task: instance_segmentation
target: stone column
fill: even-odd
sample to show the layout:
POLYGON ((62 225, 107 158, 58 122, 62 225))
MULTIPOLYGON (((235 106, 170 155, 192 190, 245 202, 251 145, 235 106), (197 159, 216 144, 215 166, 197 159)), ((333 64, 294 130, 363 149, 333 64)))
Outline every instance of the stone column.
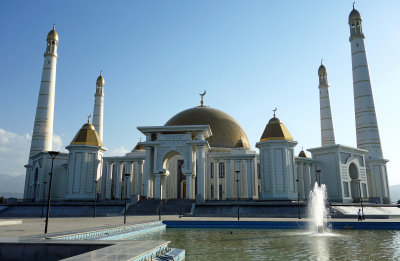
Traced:
POLYGON ((232 176, 231 178, 232 173, 230 163, 231 165, 231 161, 230 159, 226 159, 225 162, 225 191, 226 199, 231 199, 231 184, 232 176))
POLYGON ((219 171, 218 173, 219 167, 219 162, 217 159, 214 163, 214 198, 215 200, 219 200, 219 171))
POLYGON ((115 183, 114 181, 115 187, 115 197, 116 199, 120 199, 124 198, 122 196, 121 190, 123 171, 123 163, 118 161, 117 166, 115 178, 115 183))
POLYGON ((205 195, 205 169, 204 167, 205 163, 205 159, 204 146, 200 145, 202 146, 197 146, 197 191, 196 200, 199 200, 200 202, 204 202, 206 196, 205 195))
POLYGON ((186 177, 186 199, 194 200, 193 184, 193 173, 184 173, 186 177))
POLYGON ((247 181, 248 197, 249 199, 253 199, 253 166, 252 161, 253 160, 250 159, 246 160, 247 166, 247 181))
POLYGON ((211 189, 210 185, 212 184, 211 173, 211 166, 212 160, 209 158, 208 158, 206 166, 206 170, 205 173, 207 176, 206 181, 206 185, 207 200, 211 200, 211 189))
POLYGON ((299 198, 304 198, 303 180, 304 178, 304 164, 303 162, 299 162, 298 165, 299 169, 298 174, 297 180, 298 179, 297 189, 299 194, 299 198))
POLYGON ((143 161, 140 161, 135 163, 135 169, 136 177, 135 175, 136 180, 135 189, 135 194, 138 195, 142 195, 143 192, 141 191, 143 187, 142 174, 142 169, 143 161))
POLYGON ((150 185, 151 167, 152 162, 151 157, 151 147, 146 147, 145 166, 145 171, 143 179, 143 193, 146 198, 150 198, 151 197, 150 190, 150 185))
POLYGON ((113 169, 113 162, 107 162, 107 175, 105 179, 105 198, 107 199, 111 199, 111 187, 112 183, 113 169))
POLYGON ((159 174, 155 174, 155 198, 157 199, 161 199, 161 173, 157 173, 159 174))
POLYGON ((134 178, 133 166, 133 162, 128 162, 130 163, 126 163, 126 171, 130 174, 127 183, 127 198, 129 199, 131 198, 132 190, 132 185, 134 178))
POLYGON ((311 172, 311 181, 312 179, 311 185, 311 189, 313 189, 315 184, 317 181, 317 177, 315 164, 312 163, 310 166, 311 172))
POLYGON ((309 195, 311 188, 310 190, 311 184, 310 169, 310 165, 309 163, 305 163, 305 167, 303 175, 304 175, 304 199, 307 200, 308 200, 309 195))

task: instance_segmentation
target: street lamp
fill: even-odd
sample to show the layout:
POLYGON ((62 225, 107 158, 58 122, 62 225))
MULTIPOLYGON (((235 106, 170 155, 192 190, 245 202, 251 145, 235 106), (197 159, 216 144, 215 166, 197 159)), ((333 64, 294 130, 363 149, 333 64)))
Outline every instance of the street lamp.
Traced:
POLYGON ((49 185, 48 198, 47 207, 45 225, 45 229, 44 234, 45 232, 45 238, 46 238, 48 227, 49 216, 50 206, 51 192, 52 184, 53 172, 54 164, 54 160, 57 156, 60 153, 57 151, 48 151, 48 153, 50 156, 52 160, 52 161, 49 185))
POLYGON ((321 170, 316 170, 317 176, 317 181, 319 187, 320 185, 320 178, 321 170))
POLYGON ((236 183, 237 181, 237 218, 239 222, 240 219, 240 203, 239 188, 239 176, 240 170, 237 170, 235 171, 237 175, 236 183))
POLYGON ((362 216, 361 216, 364 221, 365 219, 363 211, 362 195, 361 190, 361 179, 356 180, 358 181, 359 185, 360 202, 361 206, 362 214, 362 216))
POLYGON ((94 216, 92 217, 96 218, 96 210, 97 194, 97 186, 98 180, 93 181, 95 182, 95 187, 94 202, 94 216))
POLYGON ((300 198, 299 181, 299 179, 300 178, 296 179, 297 185, 298 194, 297 192, 298 196, 298 219, 301 219, 300 210, 300 206, 299 202, 300 198))
POLYGON ((130 175, 130 173, 126 173, 125 175, 124 173, 125 181, 125 205, 124 220, 124 224, 126 224, 126 220, 127 208, 127 184, 128 178, 130 175))
POLYGON ((44 208, 45 197, 46 187, 47 181, 42 182, 44 183, 43 194, 42 205, 41 218, 45 217, 44 216, 44 212, 43 214, 44 208))

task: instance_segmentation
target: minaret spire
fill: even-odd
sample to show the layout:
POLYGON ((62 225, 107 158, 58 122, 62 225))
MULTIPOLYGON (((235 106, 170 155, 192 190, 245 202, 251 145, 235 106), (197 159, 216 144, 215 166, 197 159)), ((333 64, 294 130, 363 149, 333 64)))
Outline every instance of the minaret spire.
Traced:
POLYGON ((362 30, 362 21, 360 13, 354 8, 350 13, 349 17, 350 35, 349 40, 351 44, 353 82, 355 112, 357 147, 368 151, 365 159, 367 167, 367 174, 370 190, 369 197, 383 197, 384 201, 390 203, 389 190, 387 181, 386 164, 387 160, 383 159, 383 155, 382 150, 374 102, 368 66, 365 46, 364 41, 365 37, 362 30))
POLYGON ((103 143, 103 121, 104 101, 104 91, 105 81, 103 76, 102 75, 102 70, 101 70, 96 82, 96 87, 95 100, 93 114, 92 123, 100 138, 103 143))
POLYGON ((52 30, 48 33, 47 38, 46 50, 44 54, 44 60, 43 69, 38 99, 35 119, 32 137, 30 152, 29 158, 43 151, 52 151, 52 145, 53 129, 54 113, 55 90, 56 72, 56 65, 58 57, 57 54, 58 40, 58 35, 55 29, 55 23, 52 30))
POLYGON ((335 138, 332 117, 331 108, 329 94, 329 89, 328 91, 329 86, 327 76, 327 71, 325 67, 322 63, 323 59, 322 58, 321 64, 318 70, 319 83, 320 103, 320 110, 321 132, 321 145, 324 146, 331 145, 335 144, 335 138))

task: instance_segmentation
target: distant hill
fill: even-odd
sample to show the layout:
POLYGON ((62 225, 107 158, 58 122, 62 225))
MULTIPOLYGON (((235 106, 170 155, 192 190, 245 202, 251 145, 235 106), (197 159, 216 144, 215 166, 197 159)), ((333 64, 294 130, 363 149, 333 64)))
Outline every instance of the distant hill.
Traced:
POLYGON ((392 202, 398 202, 396 201, 400 200, 400 184, 396 185, 394 185, 389 187, 391 199, 392 202))
POLYGON ((0 174, 0 196, 6 197, 13 197, 22 198, 23 196, 24 187, 25 183, 25 176, 23 175, 17 176, 13 176, 5 174, 0 174))

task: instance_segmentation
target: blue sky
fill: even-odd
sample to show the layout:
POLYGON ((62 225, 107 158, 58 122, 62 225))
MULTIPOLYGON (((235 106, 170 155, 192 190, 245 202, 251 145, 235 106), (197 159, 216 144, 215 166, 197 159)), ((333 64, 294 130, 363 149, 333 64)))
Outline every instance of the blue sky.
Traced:
MULTIPOLYGON (((353 1, 159 1, 0 1, 0 73, 1 85, 0 106, 0 173, 14 175, 24 174, 23 164, 27 161, 41 75, 46 36, 55 22, 60 39, 58 53, 54 128, 56 149, 63 149, 71 140, 93 110, 95 82, 101 69, 106 80, 105 93, 104 142, 108 156, 117 155, 132 149, 142 136, 136 126, 162 125, 178 112, 200 104, 199 93, 206 89, 205 105, 225 111, 237 120, 246 132, 254 149, 276 105, 277 115, 298 142, 297 150, 320 146, 319 100, 317 71, 322 57, 327 68, 336 141, 340 144, 356 146, 349 32, 347 21, 353 1)), ((399 143, 396 138, 400 130, 399 117, 400 47, 400 1, 357 1, 356 6, 362 16, 370 72, 384 156, 388 159, 389 185, 400 184, 400 170, 397 149, 399 143)))

